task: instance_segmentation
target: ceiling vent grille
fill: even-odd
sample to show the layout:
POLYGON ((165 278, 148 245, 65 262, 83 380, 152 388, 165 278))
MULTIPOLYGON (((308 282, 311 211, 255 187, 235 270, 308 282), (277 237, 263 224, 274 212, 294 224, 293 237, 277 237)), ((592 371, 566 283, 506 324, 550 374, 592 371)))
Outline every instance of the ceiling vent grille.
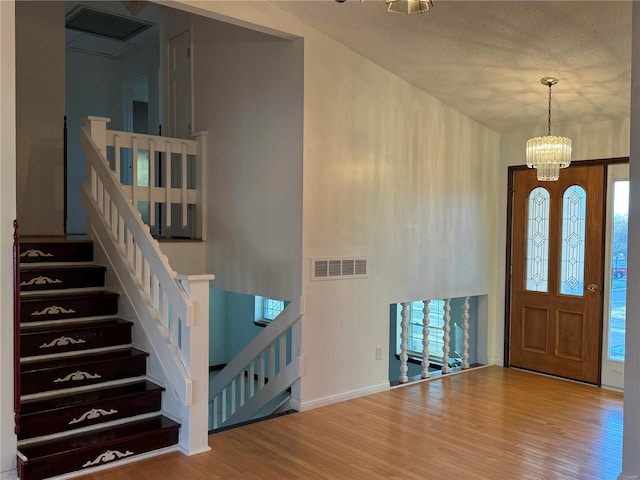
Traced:
POLYGON ((100 11, 81 6, 68 13, 66 17, 65 24, 66 28, 120 40, 128 40, 153 25, 150 23, 131 18, 100 11))
POLYGON ((343 257, 339 258, 312 258, 311 280, 329 280, 355 278, 365 278, 368 276, 367 265, 367 258, 361 257, 343 257))

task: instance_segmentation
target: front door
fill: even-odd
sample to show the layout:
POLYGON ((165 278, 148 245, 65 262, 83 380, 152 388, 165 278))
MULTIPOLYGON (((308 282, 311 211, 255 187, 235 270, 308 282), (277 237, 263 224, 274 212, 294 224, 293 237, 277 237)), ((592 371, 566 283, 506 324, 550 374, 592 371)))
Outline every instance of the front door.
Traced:
POLYGON ((604 182, 605 166, 596 165, 563 169, 558 182, 538 182, 535 170, 514 170, 513 195, 510 336, 509 365, 591 383, 599 383, 602 313, 604 182))

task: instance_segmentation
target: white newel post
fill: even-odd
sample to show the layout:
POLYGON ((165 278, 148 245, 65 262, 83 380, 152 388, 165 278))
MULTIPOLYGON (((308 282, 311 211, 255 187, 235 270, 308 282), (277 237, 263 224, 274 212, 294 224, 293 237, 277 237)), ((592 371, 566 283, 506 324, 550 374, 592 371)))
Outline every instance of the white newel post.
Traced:
POLYGON ((430 311, 429 306, 430 300, 423 300, 423 331, 422 329, 423 338, 422 345, 423 343, 422 360, 422 369, 421 378, 425 379, 430 377, 429 366, 429 315, 430 311))
POLYGON ((179 280, 190 298, 194 309, 192 323, 189 327, 184 321, 181 327, 182 337, 182 343, 181 348, 183 357, 188 368, 191 381, 191 395, 188 415, 181 427, 180 440, 180 446, 185 454, 192 455, 211 450, 208 444, 208 407, 209 385, 209 284, 215 277, 212 273, 202 275, 177 275, 179 280))
POLYGON ((463 308, 463 313, 462 317, 463 323, 463 344, 462 365, 462 369, 468 369, 470 365, 469 364, 469 297, 465 297, 463 308))
POLYGON ((443 339, 443 357, 442 374, 450 372, 449 360, 450 362, 450 339, 451 319, 450 312, 451 308, 450 303, 450 299, 446 299, 444 307, 444 312, 443 339))
POLYGON ((206 241, 207 231, 207 200, 206 195, 207 187, 206 183, 207 179, 206 169, 207 165, 207 132, 201 131, 193 134, 196 140, 197 150, 195 171, 196 175, 197 204, 200 208, 200 212, 197 216, 199 220, 196 230, 196 238, 200 238, 202 241, 206 241))
POLYGON ((408 313, 409 303, 406 302, 401 304, 402 305, 401 314, 401 331, 400 336, 401 340, 400 363, 400 373, 399 382, 404 383, 408 382, 408 378, 407 374, 408 370, 407 362, 408 358, 408 313))
MULTIPOLYGON (((93 141, 106 159, 107 133, 107 124, 112 120, 108 117, 86 116, 83 120, 85 126, 88 130, 93 141)), ((90 164, 90 162, 87 162, 86 180, 90 186, 90 190, 94 200, 98 201, 98 195, 97 176, 90 164)))

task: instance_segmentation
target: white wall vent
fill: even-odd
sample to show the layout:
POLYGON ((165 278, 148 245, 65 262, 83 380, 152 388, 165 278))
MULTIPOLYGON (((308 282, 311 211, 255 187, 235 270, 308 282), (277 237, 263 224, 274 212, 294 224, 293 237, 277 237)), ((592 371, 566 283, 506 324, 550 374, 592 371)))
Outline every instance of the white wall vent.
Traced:
POLYGON ((311 280, 329 280, 355 278, 365 278, 368 276, 367 265, 367 258, 363 257, 359 257, 355 258, 351 257, 339 258, 312 258, 311 280))

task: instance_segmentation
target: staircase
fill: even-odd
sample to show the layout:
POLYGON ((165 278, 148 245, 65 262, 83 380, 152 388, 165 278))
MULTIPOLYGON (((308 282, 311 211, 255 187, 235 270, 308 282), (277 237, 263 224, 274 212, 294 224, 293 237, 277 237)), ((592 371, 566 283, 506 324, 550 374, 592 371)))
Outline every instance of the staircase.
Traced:
POLYGON ((21 480, 36 480, 87 469, 178 444, 180 425, 160 414, 163 388, 145 379, 148 354, 132 347, 132 323, 118 318, 118 295, 105 290, 105 268, 93 264, 93 244, 89 241, 38 242, 26 240, 20 244, 20 428, 18 436, 18 473, 21 480))

